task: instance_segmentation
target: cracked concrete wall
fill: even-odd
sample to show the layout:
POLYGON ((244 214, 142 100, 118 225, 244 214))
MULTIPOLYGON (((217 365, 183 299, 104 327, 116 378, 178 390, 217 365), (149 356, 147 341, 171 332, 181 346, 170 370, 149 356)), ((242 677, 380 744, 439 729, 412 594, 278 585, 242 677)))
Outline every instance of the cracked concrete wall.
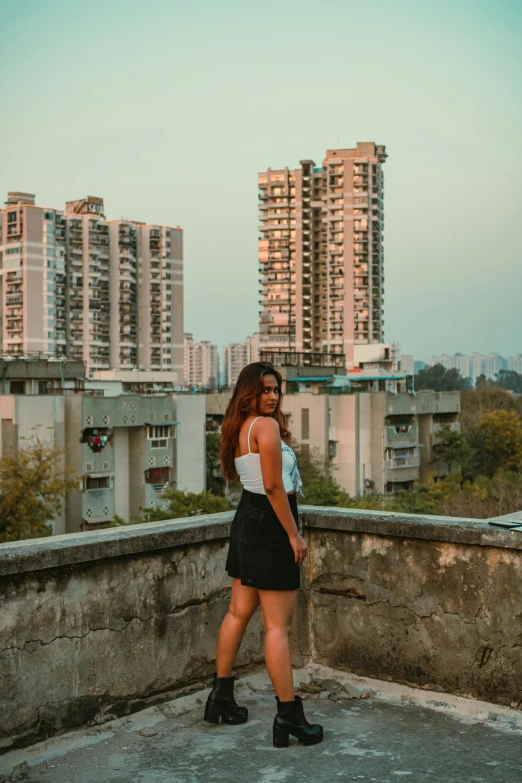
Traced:
MULTIPOLYGON (((232 512, 0 545, 0 752, 12 746, 24 746, 71 727, 92 722, 99 723, 169 698, 181 689, 200 683, 213 673, 216 636, 228 602, 230 582, 224 568, 232 512)), ((294 624, 294 663, 301 666, 310 660, 362 674, 472 696, 503 704, 522 705, 522 536, 495 529, 480 521, 393 514, 373 511, 301 507, 310 547, 294 624)), ((238 667, 260 663, 264 655, 259 612, 252 620, 240 652, 238 667)))
MULTIPOLYGON (((228 603, 230 580, 224 570, 227 542, 224 538, 156 551, 136 553, 0 577, 0 594, 3 608, 0 619, 0 739, 0 746, 27 745, 63 729, 91 721, 102 722, 105 715, 121 715, 163 697, 168 692, 212 674, 215 668, 215 646, 218 629, 228 603)), ((257 615, 251 622, 237 661, 241 667, 262 660, 261 622, 257 615)))
MULTIPOLYGON (((319 529, 329 521, 316 519, 317 526, 310 531, 308 574, 309 622, 313 661, 372 677, 473 697, 522 708, 522 553, 519 549, 497 548, 483 542, 471 544, 414 537, 395 537, 388 528, 379 535, 370 532, 319 529)), ((412 526, 411 536, 424 532, 412 526)), ((499 531, 498 536, 503 541, 506 534, 499 531)))

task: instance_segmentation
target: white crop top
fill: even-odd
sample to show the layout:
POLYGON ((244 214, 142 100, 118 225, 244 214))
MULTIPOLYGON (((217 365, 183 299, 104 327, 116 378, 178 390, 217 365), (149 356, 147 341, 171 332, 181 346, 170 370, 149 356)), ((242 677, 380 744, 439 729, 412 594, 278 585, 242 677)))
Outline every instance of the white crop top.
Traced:
MULTIPOLYGON (((241 483, 244 489, 257 494, 266 494, 263 482, 261 469, 260 454, 251 452, 250 449, 250 435, 253 424, 259 419, 264 417, 259 416, 251 423, 248 433, 248 453, 242 456, 235 458, 235 466, 241 483)), ((288 493, 294 490, 302 495, 302 482, 297 465, 297 461, 294 451, 281 440, 282 450, 282 476, 284 489, 288 493)))

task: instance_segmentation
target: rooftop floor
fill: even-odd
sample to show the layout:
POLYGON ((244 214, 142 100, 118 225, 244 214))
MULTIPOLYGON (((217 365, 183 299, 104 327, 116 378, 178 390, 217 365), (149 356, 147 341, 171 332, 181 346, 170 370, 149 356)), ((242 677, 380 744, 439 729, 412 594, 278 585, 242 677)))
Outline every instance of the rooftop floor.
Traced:
POLYGON ((250 719, 244 726, 209 725, 202 722, 203 703, 209 691, 201 691, 96 727, 71 732, 22 751, 12 751, 0 758, 0 781, 20 781, 58 783, 210 783, 217 781, 256 783, 281 783, 351 781, 391 783, 400 779, 446 783, 520 783, 522 772, 520 741, 522 734, 522 713, 517 710, 360 677, 313 665, 295 673, 295 682, 308 684, 308 690, 318 690, 317 682, 329 680, 321 693, 305 693, 307 718, 324 724, 325 736, 322 744, 306 748, 293 741, 288 749, 273 749, 271 739, 271 727, 274 715, 274 695, 265 672, 242 678, 237 687, 238 701, 249 707, 250 719))

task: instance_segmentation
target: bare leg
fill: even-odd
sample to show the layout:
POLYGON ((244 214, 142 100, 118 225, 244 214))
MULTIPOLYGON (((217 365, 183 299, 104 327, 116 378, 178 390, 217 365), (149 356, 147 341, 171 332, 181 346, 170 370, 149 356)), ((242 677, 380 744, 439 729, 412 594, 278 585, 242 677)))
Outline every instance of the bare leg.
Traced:
POLYGON ((232 593, 229 608, 221 625, 217 641, 216 658, 216 671, 218 679, 232 676, 232 670, 245 631, 249 621, 259 605, 259 593, 257 589, 243 586, 238 578, 234 578, 232 585, 232 593))
POLYGON ((262 618, 265 631, 265 662, 276 694, 280 701, 286 702, 294 700, 294 692, 291 660, 290 637, 292 618, 295 609, 297 594, 297 590, 287 591, 259 590, 261 604, 262 618))

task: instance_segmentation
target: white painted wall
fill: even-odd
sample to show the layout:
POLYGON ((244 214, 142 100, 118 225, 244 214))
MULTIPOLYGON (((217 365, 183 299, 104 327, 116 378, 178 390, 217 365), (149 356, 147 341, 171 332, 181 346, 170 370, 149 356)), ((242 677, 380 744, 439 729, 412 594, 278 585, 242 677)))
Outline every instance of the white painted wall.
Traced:
POLYGON ((194 394, 175 394, 173 398, 176 419, 180 422, 177 426, 175 449, 176 449, 177 487, 181 491, 199 493, 206 490, 206 440, 205 421, 206 417, 205 402, 206 395, 194 394))

